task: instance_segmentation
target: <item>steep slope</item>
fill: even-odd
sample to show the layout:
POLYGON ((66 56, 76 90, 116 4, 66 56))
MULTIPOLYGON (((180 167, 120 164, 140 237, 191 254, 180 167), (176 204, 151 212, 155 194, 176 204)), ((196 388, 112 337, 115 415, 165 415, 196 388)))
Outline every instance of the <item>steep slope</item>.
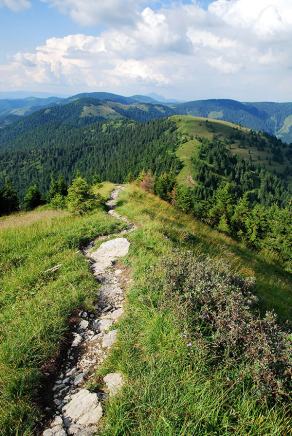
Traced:
POLYGON ((246 160, 253 165, 261 167, 288 182, 291 180, 291 148, 274 137, 252 132, 229 123, 176 115, 168 120, 158 120, 140 123, 130 120, 146 116, 151 119, 155 110, 162 117, 166 114, 160 111, 160 106, 143 104, 125 105, 118 103, 106 103, 90 99, 81 99, 71 103, 43 110, 29 116, 13 125, 0 130, 0 180, 11 179, 21 195, 30 183, 37 183, 44 193, 47 189, 52 174, 63 174, 67 181, 71 180, 74 173, 78 170, 88 177, 98 176, 102 179, 109 179, 118 183, 129 177, 136 177, 140 171, 149 169, 158 174, 169 169, 178 170, 180 159, 185 163, 178 179, 188 179, 188 184, 192 185, 193 169, 192 159, 198 143, 216 138, 225 141, 231 153, 246 160), (173 154, 181 141, 182 137, 184 143, 178 150, 176 159, 173 154))
POLYGON ((76 128, 107 120, 128 119, 143 122, 165 117, 173 114, 173 110, 158 104, 154 105, 143 103, 136 103, 127 104, 115 101, 105 101, 94 98, 83 97, 74 99, 69 103, 51 107, 38 111, 5 128, 0 130, 0 149, 13 149, 29 147, 29 138, 39 132, 39 146, 41 146, 41 138, 42 132, 51 131, 53 135, 53 130, 62 127, 69 129, 69 126, 76 128))
POLYGON ((57 98, 53 97, 44 99, 38 98, 30 98, 15 100, 0 100, 0 128, 8 125, 24 118, 26 123, 33 122, 38 119, 46 123, 46 118, 44 115, 48 114, 60 122, 68 122, 80 124, 80 118, 83 118, 83 123, 98 119, 110 119, 114 117, 124 117, 133 119, 139 121, 147 121, 169 115, 174 114, 173 110, 167 106, 149 97, 140 96, 126 97, 120 95, 104 92, 98 92, 94 93, 81 93, 68 98, 57 98), (46 108, 44 110, 32 117, 26 120, 26 116, 37 112, 42 108, 46 108), (50 109, 50 111, 45 110, 50 109))

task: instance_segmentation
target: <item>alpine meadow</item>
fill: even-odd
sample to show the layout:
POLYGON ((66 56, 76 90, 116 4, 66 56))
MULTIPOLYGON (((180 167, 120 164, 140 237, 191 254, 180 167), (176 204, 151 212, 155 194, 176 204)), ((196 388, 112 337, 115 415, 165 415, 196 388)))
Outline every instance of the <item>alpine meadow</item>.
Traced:
POLYGON ((288 0, 198 0, 158 1, 110 0, 106 3, 74 0, 10 0, 0 1, 1 42, 0 71, 0 436, 203 436, 207 435, 272 436, 291 435, 292 217, 292 113, 291 68, 292 8, 288 0))

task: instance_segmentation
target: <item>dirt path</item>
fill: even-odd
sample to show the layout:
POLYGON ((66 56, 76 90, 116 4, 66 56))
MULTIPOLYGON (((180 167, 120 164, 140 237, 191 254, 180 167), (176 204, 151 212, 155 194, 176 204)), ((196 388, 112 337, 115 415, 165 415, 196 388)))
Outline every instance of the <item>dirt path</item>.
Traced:
MULTIPOLYGON (((103 362, 116 339, 117 331, 114 326, 123 313, 124 293, 127 277, 124 270, 117 265, 117 260, 127 255, 130 244, 124 236, 135 228, 126 218, 122 217, 114 210, 122 187, 118 186, 112 193, 110 199, 107 203, 110 215, 127 222, 129 228, 121 232, 113 239, 103 242, 97 250, 91 251, 91 243, 84 253, 90 260, 92 264, 92 271, 97 280, 101 284, 95 313, 81 312, 73 330, 73 341, 65 357, 61 370, 53 387, 54 405, 54 417, 49 427, 43 432, 43 436, 61 436, 70 435, 87 436, 96 434, 98 430, 98 424, 103 414, 104 402, 108 396, 114 395, 123 385, 122 375, 118 373, 109 374, 103 379, 104 385, 103 389, 96 393, 92 393, 84 387, 84 383, 89 380, 103 362)), ((97 240, 104 240, 109 238, 101 237, 97 240)))

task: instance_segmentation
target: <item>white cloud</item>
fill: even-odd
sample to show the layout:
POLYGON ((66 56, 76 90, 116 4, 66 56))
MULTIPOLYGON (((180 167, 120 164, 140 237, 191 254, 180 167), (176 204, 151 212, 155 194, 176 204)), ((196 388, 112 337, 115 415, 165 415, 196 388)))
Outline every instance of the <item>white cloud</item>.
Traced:
POLYGON ((292 20, 292 4, 291 0, 216 0, 209 7, 209 12, 218 16, 226 23, 230 26, 237 28, 238 27, 251 30, 260 37, 266 38, 282 33, 291 32, 292 20))
POLYGON ((141 0, 42 0, 50 5, 55 7, 65 14, 67 14, 76 22, 82 25, 109 24, 107 23, 116 24, 128 24, 133 22, 137 15, 137 7, 141 4, 141 0))
POLYGON ((292 61, 292 2, 288 0, 215 0, 206 11, 199 7, 196 1, 189 4, 176 3, 154 10, 149 5, 142 9, 144 1, 124 0, 109 0, 103 3, 91 0, 47 0, 85 25, 105 20, 110 26, 99 35, 71 35, 61 38, 51 38, 31 52, 17 54, 5 65, 0 66, 0 88, 31 88, 32 84, 37 88, 62 90, 107 90, 124 93, 150 92, 154 89, 179 98, 232 97, 247 100, 272 99, 292 99, 291 73, 292 61))
POLYGON ((233 60, 233 62, 229 62, 229 61, 224 59, 222 55, 217 57, 208 59, 208 64, 212 67, 214 68, 221 73, 226 74, 230 74, 238 72, 242 67, 242 64, 238 63, 237 65, 233 60))
POLYGON ((17 12, 28 8, 32 5, 31 4, 29 0, 0 0, 0 7, 6 7, 11 10, 15 12, 17 12))

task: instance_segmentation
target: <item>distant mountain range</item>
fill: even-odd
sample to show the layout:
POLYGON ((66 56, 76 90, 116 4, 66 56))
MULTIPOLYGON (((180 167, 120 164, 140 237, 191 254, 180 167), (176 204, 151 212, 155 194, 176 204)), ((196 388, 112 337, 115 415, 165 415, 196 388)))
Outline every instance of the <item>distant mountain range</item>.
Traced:
POLYGON ((85 125, 95 121, 111 119, 126 118, 142 122, 178 114, 183 114, 206 117, 212 119, 224 120, 245 126, 258 131, 264 131, 279 138, 288 143, 292 143, 292 103, 280 103, 266 102, 248 103, 225 99, 217 99, 193 101, 182 103, 164 99, 155 95, 148 96, 136 95, 129 97, 103 92, 77 94, 69 98, 53 97, 32 97, 8 99, 0 99, 0 127, 4 127, 16 122, 16 129, 40 122, 53 118, 56 122, 85 125))

